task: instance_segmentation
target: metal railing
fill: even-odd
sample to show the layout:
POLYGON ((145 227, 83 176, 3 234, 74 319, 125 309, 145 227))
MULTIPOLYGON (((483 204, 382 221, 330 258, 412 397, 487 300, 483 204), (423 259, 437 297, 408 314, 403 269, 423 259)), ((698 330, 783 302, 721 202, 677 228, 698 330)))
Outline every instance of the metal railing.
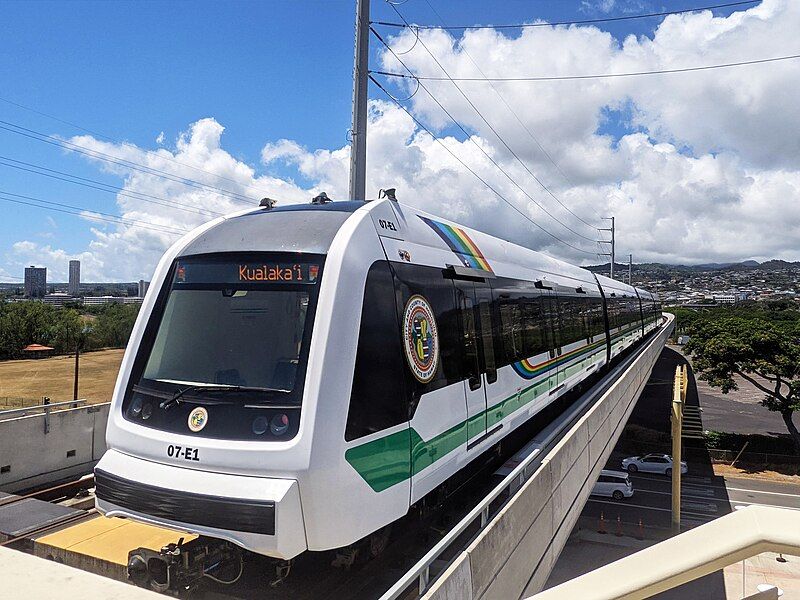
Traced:
POLYGON ((29 406, 21 408, 7 409, 0 409, 0 419, 19 415, 21 416, 37 410, 48 412, 54 408, 63 408, 67 407, 76 408, 87 403, 87 399, 79 399, 77 400, 65 401, 61 402, 29 406))
POLYGON ((396 600, 417 580, 419 593, 421 597, 431 584, 431 567, 450 547, 457 539, 480 518, 480 525, 476 535, 488 525, 490 518, 490 506, 498 497, 511 490, 517 490, 538 471, 543 460, 551 448, 563 437, 563 433, 573 426, 605 393, 609 389, 620 373, 624 372, 637 358, 644 354, 656 338, 652 337, 635 353, 627 357, 610 371, 581 401, 574 404, 554 422, 532 440, 533 451, 515 468, 454 527, 388 590, 381 596, 379 600, 396 600))

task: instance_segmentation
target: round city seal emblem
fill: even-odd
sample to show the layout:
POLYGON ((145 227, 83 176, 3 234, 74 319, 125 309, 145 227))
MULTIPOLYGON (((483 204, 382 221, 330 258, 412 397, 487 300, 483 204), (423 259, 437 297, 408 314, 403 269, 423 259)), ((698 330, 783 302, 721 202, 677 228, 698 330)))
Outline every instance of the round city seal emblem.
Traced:
POLYGON ((405 308, 403 322, 404 347, 407 360, 410 368, 416 379, 423 383, 429 382, 435 374, 438 365, 439 353, 439 344, 437 327, 433 312, 427 300, 422 295, 413 295, 408 301, 405 308))
POLYGON ((190 413, 188 419, 188 427, 193 432, 199 432, 206 426, 208 419, 208 411, 203 407, 195 407, 190 413))

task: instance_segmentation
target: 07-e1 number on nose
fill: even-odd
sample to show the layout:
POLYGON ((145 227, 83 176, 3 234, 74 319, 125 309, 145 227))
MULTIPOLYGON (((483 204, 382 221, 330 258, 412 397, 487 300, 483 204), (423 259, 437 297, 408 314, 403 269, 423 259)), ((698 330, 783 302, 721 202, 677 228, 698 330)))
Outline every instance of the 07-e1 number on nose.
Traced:
POLYGON ((167 448, 167 455, 171 458, 184 459, 190 461, 200 461, 198 449, 195 448, 185 447, 178 445, 169 445, 167 448))

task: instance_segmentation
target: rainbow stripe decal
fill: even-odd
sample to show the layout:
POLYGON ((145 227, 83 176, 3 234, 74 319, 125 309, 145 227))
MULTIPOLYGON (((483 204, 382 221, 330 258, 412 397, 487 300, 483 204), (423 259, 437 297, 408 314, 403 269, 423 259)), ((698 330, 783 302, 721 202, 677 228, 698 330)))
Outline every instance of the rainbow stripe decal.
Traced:
POLYGON ((465 267, 492 272, 494 272, 478 247, 465 231, 457 227, 449 225, 420 216, 421 219, 437 233, 454 253, 457 254, 465 267))
POLYGON ((590 345, 575 349, 567 353, 544 362, 537 364, 532 364, 528 358, 511 364, 517 374, 526 379, 532 379, 577 357, 595 350, 600 347, 605 345, 605 339, 590 345))

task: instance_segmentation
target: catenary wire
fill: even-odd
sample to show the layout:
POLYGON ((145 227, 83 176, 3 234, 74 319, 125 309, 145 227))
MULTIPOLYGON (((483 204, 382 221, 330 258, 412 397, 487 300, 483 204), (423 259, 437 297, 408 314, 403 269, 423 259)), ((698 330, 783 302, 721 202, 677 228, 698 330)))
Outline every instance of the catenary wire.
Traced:
POLYGON ((443 27, 428 25, 415 25, 411 26, 406 23, 399 23, 379 21, 373 21, 377 25, 399 28, 413 27, 423 29, 466 30, 491 29, 508 29, 546 27, 561 25, 580 25, 660 17, 695 12, 756 4, 763 0, 745 0, 741 1, 677 10, 610 17, 565 21, 543 22, 512 24, 488 25, 447 26, 443 27))
MULTIPOLYGON (((477 107, 459 85, 455 82, 446 69, 425 43, 421 38, 419 42, 445 75, 480 118, 515 159, 536 182, 541 186, 543 190, 559 204, 562 208, 575 217, 584 225, 597 232, 597 226, 592 225, 577 215, 562 202, 555 194, 528 166, 510 146, 477 107)), ((553 215, 543 208, 547 214, 577 236, 591 242, 595 241, 595 237, 590 238, 577 232, 558 219, 553 215)), ((391 7, 404 23, 409 23, 395 5, 391 7)))
POLYGON ((11 100, 6 98, 0 97, 1 101, 16 107, 61 123, 69 126, 89 134, 95 137, 104 139, 113 143, 134 147, 138 150, 154 156, 160 159, 169 161, 176 164, 210 176, 218 178, 253 190, 261 194, 266 194, 267 192, 249 184, 243 184, 233 179, 220 174, 217 174, 193 165, 179 161, 169 156, 165 156, 155 151, 140 148, 126 142, 122 142, 109 136, 41 111, 11 100))
POLYGON ((194 213, 205 216, 221 216, 223 213, 205 209, 199 209, 195 207, 160 197, 134 191, 64 172, 51 169, 0 155, 0 166, 17 169, 23 171, 89 188, 167 207, 194 213), (17 164, 8 164, 10 162, 17 164))
MULTIPOLYGON (((547 81, 557 81, 599 79, 680 73, 709 70, 793 60, 800 58, 799 54, 768 58, 700 66, 670 69, 613 73, 578 75, 552 76, 506 77, 454 77, 451 81, 494 82, 524 82, 547 81)), ((424 81, 450 81, 447 77, 433 76, 427 76, 379 71, 370 71, 375 74, 390 77, 413 79, 424 81)))
MULTIPOLYGON (((577 232, 565 224, 552 214, 541 204, 528 193, 520 184, 516 182, 500 164, 479 144, 474 139, 459 122, 443 105, 424 84, 420 83, 420 85, 428 94, 431 98, 449 118, 462 132, 466 137, 498 170, 534 204, 550 217, 572 233, 591 242, 596 241, 577 232)), ((393 51, 389 45, 371 26, 370 29, 377 38, 393 55, 408 72, 413 73, 405 64, 393 51)))
POLYGON ((160 233, 179 235, 186 233, 187 229, 163 225, 159 225, 100 212, 93 210, 41 199, 33 197, 0 190, 0 196, 0 200, 47 210, 65 213, 94 220, 98 220, 156 231, 160 233), (16 198, 23 198, 34 202, 30 202, 1 196, 12 196, 16 198), (33 204, 37 202, 42 204, 33 204), (40 205, 45 204, 49 206, 40 205))
POLYGON ((555 240, 579 252, 594 256, 595 253, 586 250, 573 245, 557 236, 534 221, 526 214, 512 203, 500 192, 484 179, 475 171, 471 168, 460 158, 439 138, 435 135, 412 113, 383 87, 379 81, 370 74, 369 78, 379 89, 401 109, 423 130, 435 141, 440 145, 469 172, 501 200, 530 223, 555 240))
MULTIPOLYGON (((493 82, 489 82, 491 87, 509 111, 547 159, 555 168, 567 183, 572 187, 576 187, 575 185, 553 158, 534 133, 522 120, 514 110, 493 82)), ((482 76, 487 76, 465 47, 461 49, 482 76)), ((439 20, 442 25, 445 25, 445 20, 430 0, 425 0, 426 3, 439 20)), ((566 209, 578 219, 591 226, 591 224, 587 222, 568 208, 566 209)), ((601 218, 600 214, 590 203, 589 207, 597 218, 601 218)), ((419 39, 419 30, 415 30, 416 38, 419 39)))
POLYGON ((221 195, 243 204, 250 204, 256 201, 244 195, 227 191, 211 185, 201 183, 131 161, 117 157, 70 142, 5 121, 0 120, 0 129, 39 141, 60 147, 106 162, 119 165, 129 169, 165 179, 177 183, 221 195))

